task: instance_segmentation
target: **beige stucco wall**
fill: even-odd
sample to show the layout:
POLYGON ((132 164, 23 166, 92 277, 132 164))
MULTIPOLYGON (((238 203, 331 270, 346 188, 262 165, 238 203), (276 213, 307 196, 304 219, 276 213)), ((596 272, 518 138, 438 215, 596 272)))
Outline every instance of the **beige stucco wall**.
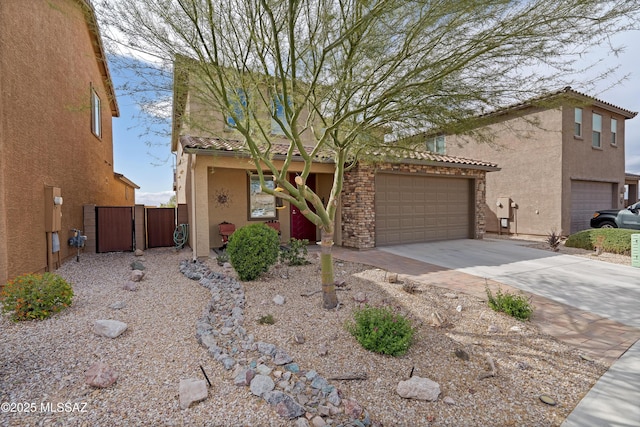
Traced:
POLYGON ((45 186, 59 187, 63 196, 60 258, 65 259, 74 255, 66 243, 71 228, 81 228, 83 223, 83 204, 110 205, 133 205, 133 195, 125 199, 125 185, 113 176, 112 115, 110 98, 94 50, 94 42, 80 6, 80 0, 25 1, 0 1, 0 142, 4 164, 0 171, 0 191, 2 214, 0 225, 0 282, 23 273, 42 271, 47 267, 47 250, 44 226, 45 186), (102 138, 98 138, 91 133, 90 92, 92 85, 100 96, 102 107, 102 138))
POLYGON ((553 229, 561 230, 562 182, 562 115, 560 110, 552 109, 544 111, 536 111, 524 118, 499 122, 487 127, 493 139, 489 142, 477 142, 469 138, 446 135, 446 154, 483 160, 496 163, 502 170, 486 174, 486 228, 488 232, 497 232, 499 228, 498 209, 497 202, 499 198, 509 198, 517 205, 517 209, 511 209, 508 233, 545 234, 553 229))

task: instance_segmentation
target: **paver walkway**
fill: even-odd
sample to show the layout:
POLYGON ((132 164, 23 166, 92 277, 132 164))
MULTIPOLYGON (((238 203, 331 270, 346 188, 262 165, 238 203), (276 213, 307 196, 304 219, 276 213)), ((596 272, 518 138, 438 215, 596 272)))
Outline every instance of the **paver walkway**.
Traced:
MULTIPOLYGON (((640 337, 640 329, 617 322, 537 295, 524 292, 525 295, 531 296, 535 309, 532 321, 544 332, 582 351, 594 359, 599 359, 605 363, 612 364, 632 346, 640 337)), ((337 259, 369 265, 389 271, 411 280, 430 285, 446 288, 482 298, 486 298, 485 287, 488 283, 490 288, 495 290, 499 287, 504 291, 515 293, 522 291, 505 284, 416 260, 375 249, 360 251, 334 246, 333 253, 337 259)))

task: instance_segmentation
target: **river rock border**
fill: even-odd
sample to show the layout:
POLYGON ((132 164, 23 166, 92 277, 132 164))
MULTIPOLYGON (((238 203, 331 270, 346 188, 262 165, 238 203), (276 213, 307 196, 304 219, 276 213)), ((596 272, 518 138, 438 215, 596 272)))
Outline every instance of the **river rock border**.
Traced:
POLYGON ((234 370, 234 383, 239 386, 248 386, 252 394, 262 398, 270 404, 279 416, 285 419, 295 420, 296 427, 334 425, 341 427, 362 427, 375 426, 377 422, 372 422, 367 411, 355 400, 342 397, 338 389, 315 371, 301 369, 285 350, 270 343, 259 341, 243 327, 244 319, 245 294, 241 283, 231 277, 212 271, 202 262, 185 260, 180 263, 180 271, 188 278, 194 280, 211 291, 212 297, 196 325, 196 336, 200 344, 207 348, 210 355, 223 365, 226 370, 234 370))

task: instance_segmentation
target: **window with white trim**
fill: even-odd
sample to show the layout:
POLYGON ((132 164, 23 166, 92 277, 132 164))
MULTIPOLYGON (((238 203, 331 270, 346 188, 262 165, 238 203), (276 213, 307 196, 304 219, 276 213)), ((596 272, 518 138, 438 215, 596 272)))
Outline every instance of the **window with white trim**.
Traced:
POLYGON ((613 119, 612 117, 611 122, 611 144, 613 145, 617 145, 617 119, 613 119))
POLYGON ((426 149, 431 152, 438 154, 445 154, 445 135, 438 135, 436 136, 427 138, 426 143, 426 149))
POLYGON ((574 117, 575 117, 574 122, 574 136, 582 137, 582 108, 575 108, 574 117))
POLYGON ((101 100, 94 88, 92 86, 91 91, 91 129, 93 134, 100 138, 101 138, 102 134, 101 117, 101 100))
POLYGON ((602 115, 595 113, 593 113, 592 118, 592 146, 596 148, 601 148, 601 144, 602 122, 602 115))

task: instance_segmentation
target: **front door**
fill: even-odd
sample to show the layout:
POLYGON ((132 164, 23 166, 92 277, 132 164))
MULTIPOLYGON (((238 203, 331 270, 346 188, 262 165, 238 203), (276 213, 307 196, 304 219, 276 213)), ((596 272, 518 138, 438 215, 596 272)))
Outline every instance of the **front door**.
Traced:
MULTIPOLYGON (((316 235, 316 226, 303 215, 295 205, 291 204, 290 208, 291 237, 300 240, 307 239, 311 243, 315 242, 317 238, 316 235)), ((306 183, 311 190, 315 191, 316 185, 316 178, 315 174, 310 174, 306 183)), ((295 181, 294 181, 296 174, 292 173, 289 176, 289 182, 295 185, 295 181)))

